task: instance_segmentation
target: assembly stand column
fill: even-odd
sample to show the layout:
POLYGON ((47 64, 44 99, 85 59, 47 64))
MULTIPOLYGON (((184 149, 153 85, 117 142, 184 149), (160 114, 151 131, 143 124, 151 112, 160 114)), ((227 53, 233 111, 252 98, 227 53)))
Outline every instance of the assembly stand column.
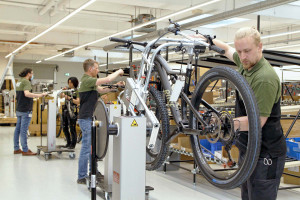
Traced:
POLYGON ((96 200, 96 167, 97 163, 96 152, 96 128, 95 117, 93 117, 92 127, 91 138, 91 200, 96 200))
POLYGON ((120 117, 114 117, 114 123, 118 125, 119 130, 119 134, 114 138, 113 145, 113 177, 112 196, 112 200, 145 200, 145 195, 146 155, 146 117, 128 116, 122 116, 120 117))

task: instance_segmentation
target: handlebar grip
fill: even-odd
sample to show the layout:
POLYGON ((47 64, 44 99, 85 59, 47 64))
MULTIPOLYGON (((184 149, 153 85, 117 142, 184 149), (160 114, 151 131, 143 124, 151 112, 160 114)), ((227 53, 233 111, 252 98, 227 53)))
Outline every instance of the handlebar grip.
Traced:
POLYGON ((225 50, 220 48, 219 47, 215 45, 211 45, 209 48, 209 49, 219 53, 221 54, 225 54, 225 50))
POLYGON ((109 40, 115 42, 125 43, 129 43, 132 41, 120 38, 110 37, 109 40))

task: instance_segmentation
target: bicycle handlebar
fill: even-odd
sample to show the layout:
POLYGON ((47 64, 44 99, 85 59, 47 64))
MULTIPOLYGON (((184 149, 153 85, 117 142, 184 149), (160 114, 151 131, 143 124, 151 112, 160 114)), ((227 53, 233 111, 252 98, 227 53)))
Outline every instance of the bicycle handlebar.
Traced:
POLYGON ((145 46, 143 47, 147 46, 148 43, 146 42, 137 42, 130 40, 128 40, 120 38, 110 37, 109 40, 114 42, 125 43, 129 45, 134 44, 142 46, 145 46))
POLYGON ((114 85, 107 84, 103 84, 100 86, 104 87, 113 88, 124 88, 126 87, 122 85, 112 84, 114 85))
POLYGON ((110 37, 109 40, 115 42, 125 43, 129 43, 132 41, 120 38, 110 37))
POLYGON ((194 41, 196 40, 197 44, 198 43, 209 48, 209 50, 212 50, 218 53, 223 54, 225 53, 225 49, 224 51, 222 48, 220 48, 214 44, 213 44, 211 39, 211 42, 211 43, 204 42, 204 41, 197 40, 195 39, 197 38, 192 38, 189 36, 177 30, 178 31, 174 34, 178 34, 181 35, 189 40, 194 41))
POLYGON ((209 48, 209 49, 221 54, 225 54, 225 50, 221 48, 217 47, 219 46, 214 45, 210 45, 209 48))

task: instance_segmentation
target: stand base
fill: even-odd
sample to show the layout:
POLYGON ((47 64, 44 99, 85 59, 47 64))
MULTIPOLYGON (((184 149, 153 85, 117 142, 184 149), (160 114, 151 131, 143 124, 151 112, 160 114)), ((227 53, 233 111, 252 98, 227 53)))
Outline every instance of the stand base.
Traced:
MULTIPOLYGON (((98 196, 99 196, 104 199, 107 200, 113 199, 112 198, 113 193, 111 192, 107 192, 107 190, 105 190, 109 187, 108 186, 104 184, 104 179, 101 179, 101 181, 97 181, 96 183, 96 187, 100 188, 102 190, 100 191, 98 190, 97 192, 98 196)), ((151 186, 145 186, 145 192, 146 196, 148 196, 150 192, 151 191, 152 191, 155 189, 151 186)), ((89 176, 87 179, 87 184, 88 190, 92 191, 91 190, 91 181, 89 176)))
POLYGON ((46 161, 51 157, 51 153, 56 152, 59 154, 62 154, 62 152, 67 152, 69 153, 69 157, 70 159, 74 159, 76 155, 74 149, 62 149, 63 146, 61 145, 57 145, 55 150, 50 151, 49 149, 48 151, 48 146, 37 146, 37 154, 40 155, 41 151, 44 152, 44 157, 46 161))

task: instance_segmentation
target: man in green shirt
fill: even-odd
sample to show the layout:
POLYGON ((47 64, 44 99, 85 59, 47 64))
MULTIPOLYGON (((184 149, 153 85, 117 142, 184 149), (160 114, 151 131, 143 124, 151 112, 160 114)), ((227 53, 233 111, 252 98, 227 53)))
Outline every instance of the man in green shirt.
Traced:
POLYGON ((32 93, 32 89, 30 81, 33 79, 33 73, 32 69, 28 68, 26 68, 18 75, 22 78, 17 82, 16 87, 16 99, 17 103, 16 112, 17 119, 16 128, 14 134, 14 154, 21 154, 21 152, 23 156, 29 156, 36 155, 36 153, 33 153, 29 148, 28 150, 27 141, 27 133, 29 125, 31 120, 32 114, 33 98, 35 98, 42 97, 47 95, 47 93, 37 94, 32 93), (19 140, 21 140, 22 150, 20 149, 19 140))
MULTIPOLYGON (((99 71, 98 68, 99 67, 98 62, 92 59, 86 59, 83 64, 84 72, 85 72, 80 82, 79 87, 79 94, 80 102, 79 117, 78 121, 82 132, 82 145, 79 160, 78 177, 77 184, 85 184, 87 175, 88 161, 89 160, 91 164, 91 127, 93 112, 95 108, 96 103, 98 99, 98 93, 106 93, 111 91, 111 89, 101 87, 100 85, 103 84, 108 83, 114 80, 118 77, 124 74, 122 68, 106 77, 97 79, 97 75, 99 71)), ((91 166, 90 164, 90 170, 91 166)))
MULTIPOLYGON (((281 176, 284 168, 286 152, 286 144, 282 129, 280 122, 281 113, 280 106, 280 97, 281 87, 279 78, 275 71, 267 60, 263 57, 262 50, 262 45, 259 32, 253 28, 247 27, 239 29, 236 33, 234 41, 235 49, 221 41, 216 39, 213 40, 215 45, 225 50, 225 56, 232 61, 238 66, 238 70, 245 78, 253 90, 255 95, 260 113, 260 117, 262 129, 262 142, 260 156, 258 162, 254 171, 248 180, 242 184, 241 191, 242 200, 249 199, 253 200, 262 199, 267 200, 276 199, 281 176)), ((236 112, 235 129, 239 129, 240 133, 236 145, 239 149, 240 153, 240 160, 244 159, 245 148, 247 148, 248 134, 248 118, 242 102, 237 94, 236 105, 236 112)))

